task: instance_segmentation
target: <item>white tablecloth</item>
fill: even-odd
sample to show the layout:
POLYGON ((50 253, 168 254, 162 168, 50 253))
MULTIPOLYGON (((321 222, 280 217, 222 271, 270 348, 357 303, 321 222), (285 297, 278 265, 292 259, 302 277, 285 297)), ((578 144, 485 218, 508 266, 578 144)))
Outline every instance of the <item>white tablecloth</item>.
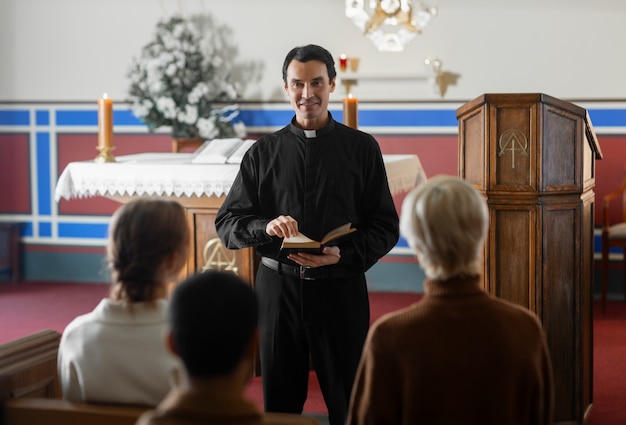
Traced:
MULTIPOLYGON (((195 153, 143 153, 117 157, 115 163, 97 163, 93 161, 71 162, 64 170, 58 180, 55 192, 55 200, 101 196, 167 196, 184 197, 221 196, 228 193, 239 169, 239 164, 196 164, 191 162, 195 153)), ((383 155, 385 163, 391 192, 396 195, 405 192, 427 179, 416 155, 383 155)))

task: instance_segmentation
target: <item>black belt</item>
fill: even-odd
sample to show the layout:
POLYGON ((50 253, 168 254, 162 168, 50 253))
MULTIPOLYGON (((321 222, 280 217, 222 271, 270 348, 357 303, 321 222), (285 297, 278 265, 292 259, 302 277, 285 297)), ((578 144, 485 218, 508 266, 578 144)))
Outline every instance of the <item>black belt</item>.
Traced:
POLYGON ((315 268, 287 264, 268 257, 261 257, 261 263, 267 267, 279 273, 297 277, 303 280, 311 280, 335 278, 341 278, 350 276, 354 276, 354 273, 346 270, 327 266, 315 268))

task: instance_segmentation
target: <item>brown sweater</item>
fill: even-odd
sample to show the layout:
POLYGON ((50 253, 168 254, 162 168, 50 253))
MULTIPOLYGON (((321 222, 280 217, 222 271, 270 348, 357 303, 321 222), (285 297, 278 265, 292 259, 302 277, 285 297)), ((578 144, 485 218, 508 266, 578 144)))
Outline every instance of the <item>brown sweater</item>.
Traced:
POLYGON ((551 363, 544 333, 537 317, 525 308, 489 295, 482 290, 478 276, 472 279, 443 281, 426 280, 425 285, 425 296, 418 302, 404 309, 386 315, 371 326, 353 388, 348 425, 380 424, 405 425, 427 424, 504 425, 521 424, 538 425, 551 423, 553 406, 553 381, 551 363))

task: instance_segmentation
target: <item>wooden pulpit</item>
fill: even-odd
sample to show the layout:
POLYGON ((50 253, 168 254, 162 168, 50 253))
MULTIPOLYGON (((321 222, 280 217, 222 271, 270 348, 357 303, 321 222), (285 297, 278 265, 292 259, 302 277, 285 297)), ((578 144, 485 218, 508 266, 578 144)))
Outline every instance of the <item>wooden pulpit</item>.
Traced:
POLYGON ((581 424, 586 422, 592 405, 593 365, 593 265, 595 160, 603 157, 586 110, 578 106, 544 94, 484 94, 458 108, 456 113, 459 125, 459 174, 483 193, 489 206, 490 228, 485 247, 483 266, 484 289, 491 294, 526 307, 538 315, 544 325, 553 364, 555 383, 555 423, 581 424))

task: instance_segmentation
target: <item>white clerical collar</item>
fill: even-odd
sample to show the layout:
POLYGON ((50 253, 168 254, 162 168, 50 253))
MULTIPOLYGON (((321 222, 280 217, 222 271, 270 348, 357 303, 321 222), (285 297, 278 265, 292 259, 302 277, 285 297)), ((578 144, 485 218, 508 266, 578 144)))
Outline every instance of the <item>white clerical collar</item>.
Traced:
POLYGON ((303 130, 306 138, 316 138, 316 130, 303 130))

